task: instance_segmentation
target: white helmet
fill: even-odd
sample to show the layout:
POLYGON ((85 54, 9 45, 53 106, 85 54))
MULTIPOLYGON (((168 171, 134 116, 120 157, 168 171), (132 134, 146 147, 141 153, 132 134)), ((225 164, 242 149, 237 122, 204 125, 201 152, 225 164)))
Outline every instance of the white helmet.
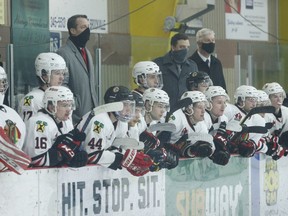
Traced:
POLYGON ((64 74, 67 70, 65 60, 59 55, 55 53, 49 52, 47 53, 41 53, 36 57, 35 61, 35 65, 36 75, 45 83, 47 82, 43 80, 43 75, 47 75, 48 77, 48 84, 50 81, 50 77, 53 70, 63 70, 63 72, 64 74))
POLYGON ((158 85, 155 87, 161 89, 163 86, 162 73, 160 70, 159 66, 155 63, 151 61, 141 61, 137 63, 136 63, 133 68, 132 75, 136 84, 145 88, 149 88, 151 87, 147 85, 147 75, 149 74, 155 74, 158 80, 158 85), (140 83, 139 80, 141 78, 143 79, 143 83, 140 83))
POLYGON ((44 109, 49 113, 53 115, 57 112, 56 108, 57 106, 57 102, 62 101, 72 101, 72 108, 74 111, 75 107, 73 94, 69 88, 62 86, 53 86, 48 88, 47 88, 44 93, 43 101, 44 109), (56 110, 52 112, 52 111, 48 109, 48 105, 50 104, 54 105, 55 109, 56 110))
POLYGON ((146 90, 145 90, 143 94, 143 98, 144 104, 147 100, 152 105, 156 102, 165 104, 167 107, 167 111, 169 111, 169 101, 170 99, 167 93, 164 91, 160 89, 154 88, 150 88, 146 90))
POLYGON ((258 90, 258 98, 257 105, 264 105, 266 106, 271 104, 268 94, 264 91, 262 90, 258 90))
POLYGON ((286 97, 286 94, 284 90, 280 84, 276 82, 271 82, 273 83, 267 83, 263 86, 262 90, 263 89, 269 96, 270 94, 283 93, 283 97, 286 97))
POLYGON ((204 95, 205 93, 206 98, 208 101, 212 101, 212 98, 216 96, 225 96, 227 99, 228 102, 230 99, 225 90, 226 89, 224 89, 220 86, 211 86, 205 91, 204 95))
POLYGON ((234 94, 234 98, 236 103, 237 103, 239 98, 241 98, 242 101, 245 101, 245 98, 248 97, 253 97, 258 99, 258 91, 255 87, 246 85, 241 85, 243 86, 239 86, 236 90, 234 94))
POLYGON ((181 100, 187 98, 191 98, 192 100, 192 102, 193 104, 199 102, 203 102, 207 103, 207 100, 205 96, 202 92, 198 91, 187 91, 183 93, 181 97, 181 100))
POLYGON ((0 94, 4 94, 3 95, 5 94, 7 89, 8 89, 9 85, 7 78, 7 75, 4 69, 2 69, 4 68, 0 66, 0 94))
POLYGON ((205 108, 208 107, 208 102, 204 94, 205 93, 203 93, 199 91, 187 91, 183 93, 181 97, 181 100, 187 98, 191 98, 192 100, 192 104, 187 107, 181 109, 186 113, 184 114, 186 114, 190 116, 193 115, 194 112, 191 105, 192 105, 199 102, 204 102, 205 106, 205 108), (190 110, 192 111, 187 111, 190 110))

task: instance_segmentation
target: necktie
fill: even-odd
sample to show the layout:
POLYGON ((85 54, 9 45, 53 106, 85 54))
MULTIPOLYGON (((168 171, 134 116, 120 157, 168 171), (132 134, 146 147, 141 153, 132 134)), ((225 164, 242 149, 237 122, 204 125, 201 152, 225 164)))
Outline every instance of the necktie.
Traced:
POLYGON ((204 62, 206 63, 208 67, 210 67, 209 63, 209 59, 208 59, 204 62))
POLYGON ((82 48, 81 50, 81 54, 83 58, 86 65, 87 65, 88 61, 87 60, 87 56, 85 48, 82 48))

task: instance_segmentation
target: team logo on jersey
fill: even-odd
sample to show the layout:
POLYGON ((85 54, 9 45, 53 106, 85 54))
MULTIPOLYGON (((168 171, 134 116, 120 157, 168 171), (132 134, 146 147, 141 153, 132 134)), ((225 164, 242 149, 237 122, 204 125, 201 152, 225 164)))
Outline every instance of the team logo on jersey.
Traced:
POLYGON ((15 125, 17 124, 8 119, 7 121, 6 119, 6 125, 4 126, 4 130, 6 134, 15 145, 19 140, 21 137, 21 133, 17 126, 15 125))
POLYGON ((94 125, 93 131, 99 134, 104 127, 104 124, 99 122, 100 121, 96 121, 95 120, 94 125))
POLYGON ((239 121, 241 120, 243 116, 242 117, 241 113, 237 113, 234 117, 234 120, 239 121))
POLYGON ((42 134, 45 130, 45 128, 48 124, 45 122, 41 121, 37 121, 36 124, 37 124, 36 129, 37 132, 42 132, 42 134))
POLYGON ((32 96, 27 96, 24 98, 24 102, 23 105, 26 106, 31 106, 31 102, 34 97, 32 96))
POLYGON ((172 115, 170 116, 168 121, 171 120, 175 120, 176 119, 174 115, 172 115))

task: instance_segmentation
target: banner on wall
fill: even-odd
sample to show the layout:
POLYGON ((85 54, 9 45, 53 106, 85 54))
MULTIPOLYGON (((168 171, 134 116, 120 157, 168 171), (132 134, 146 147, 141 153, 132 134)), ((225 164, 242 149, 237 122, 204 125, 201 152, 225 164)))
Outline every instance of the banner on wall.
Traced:
POLYGON ((288 198, 287 171, 288 162, 287 158, 282 158, 276 162, 269 157, 265 157, 260 164, 260 171, 262 174, 262 178, 260 178, 260 203, 261 209, 259 215, 287 215, 288 209, 287 202, 288 198))
POLYGON ((87 15, 88 19, 89 19, 91 32, 96 33, 107 33, 108 31, 107 21, 108 13, 107 4, 107 0, 81 0, 83 1, 75 0, 49 0, 49 31, 67 31, 67 24, 68 18, 74 15, 78 14, 82 14, 87 15))
POLYGON ((226 166, 220 166, 215 164, 208 158, 197 160, 182 160, 176 168, 172 170, 166 171, 166 194, 170 194, 166 198, 166 209, 167 215, 189 215, 193 216, 202 215, 232 215, 245 216, 250 214, 250 195, 249 170, 250 159, 237 157, 232 157, 226 166))
POLYGON ((225 0, 225 19, 226 35, 226 39, 249 40, 264 41, 268 41, 268 11, 267 0, 225 0))

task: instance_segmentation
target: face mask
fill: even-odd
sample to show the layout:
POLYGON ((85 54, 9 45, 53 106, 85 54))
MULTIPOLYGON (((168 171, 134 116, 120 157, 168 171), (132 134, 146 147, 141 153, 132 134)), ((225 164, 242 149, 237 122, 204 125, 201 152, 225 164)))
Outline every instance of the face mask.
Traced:
POLYGON ((185 63, 183 62, 187 59, 188 49, 182 49, 180 50, 176 50, 171 52, 173 60, 177 63, 182 64, 180 63, 185 63))
POLYGON ((208 53, 210 54, 214 52, 215 44, 216 43, 211 43, 213 42, 209 43, 202 43, 202 49, 208 53))
POLYGON ((78 46, 81 47, 85 47, 86 44, 90 37, 90 29, 88 28, 86 28, 82 33, 77 36, 70 36, 71 40, 78 46))

